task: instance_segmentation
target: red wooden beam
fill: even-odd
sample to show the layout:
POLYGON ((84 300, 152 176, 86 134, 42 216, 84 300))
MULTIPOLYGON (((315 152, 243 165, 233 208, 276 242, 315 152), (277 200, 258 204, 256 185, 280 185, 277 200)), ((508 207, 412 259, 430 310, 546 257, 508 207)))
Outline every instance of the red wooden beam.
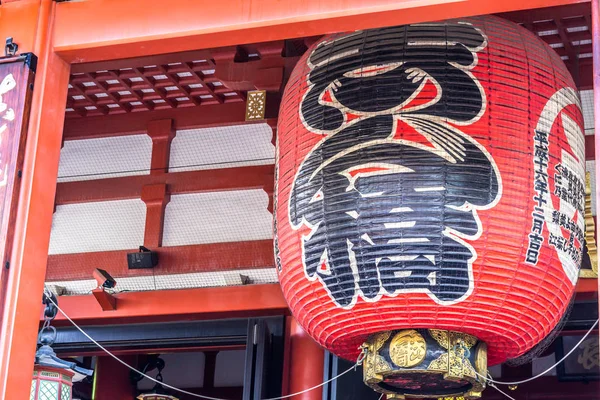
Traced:
POLYGON ((55 36, 55 51, 71 63, 89 62, 194 50, 201 46, 208 48, 302 37, 336 32, 396 25, 549 6, 578 3, 580 0, 512 0, 496 1, 464 0, 460 1, 430 0, 398 1, 394 0, 307 0, 300 2, 273 0, 252 1, 224 0, 213 2, 199 2, 195 0, 173 0, 169 2, 169 18, 165 18, 164 8, 149 7, 145 0, 122 0, 115 4, 109 0, 59 3, 55 36))
MULTIPOLYGON (((230 286, 226 287, 160 291, 132 292, 121 293, 115 295, 119 305, 118 309, 111 312, 103 312, 98 306, 96 300, 92 295, 74 296, 60 296, 59 301, 59 307, 77 323, 82 325, 99 324, 113 324, 145 322, 164 322, 191 319, 209 319, 282 315, 289 315, 289 310, 280 288, 279 284, 262 284, 260 285, 230 286)), ((68 325, 68 322, 60 312, 54 321, 58 325, 68 325)), ((40 321, 43 316, 40 310, 40 321)))
POLYGON ((586 293, 597 293, 598 291, 598 281, 597 279, 585 278, 581 278, 578 282, 576 288, 576 292, 577 294, 586 293))
MULTIPOLYGON (((221 104, 138 112, 116 115, 98 116, 82 118, 66 118, 64 125, 64 140, 95 138, 147 133, 148 123, 157 120, 172 119, 176 130, 222 126, 228 126, 240 124, 263 123, 268 121, 245 122, 245 102, 236 102, 221 104)), ((279 102, 278 98, 268 95, 267 98, 265 118, 270 119, 277 117, 279 102)))
POLYGON ((92 293, 98 303, 103 311, 113 311, 117 309, 117 301, 115 297, 109 293, 108 293, 102 288, 97 288, 92 290, 92 293))
MULTIPOLYGON (((118 356, 123 355, 138 355, 145 352, 150 352, 154 354, 175 353, 201 352, 216 351, 221 351, 242 350, 246 348, 245 344, 238 345, 219 345, 207 346, 203 345, 179 347, 174 348, 172 347, 149 347, 146 349, 137 347, 132 349, 114 348, 107 347, 110 349, 111 353, 118 356)), ((60 351, 60 349, 56 349, 57 353, 61 358, 78 357, 89 357, 106 355, 106 353, 100 349, 81 351, 83 350, 78 350, 73 353, 60 351)))
POLYGON ((168 186, 169 194, 193 193, 251 189, 264 189, 268 192, 272 192, 274 176, 274 165, 261 165, 253 166, 207 170, 176 172, 159 175, 141 175, 88 181, 66 182, 57 184, 56 201, 57 205, 87 202, 140 198, 143 186, 164 184, 168 186))
POLYGON ((532 23, 538 21, 543 21, 559 19, 578 16, 589 15, 591 14, 590 2, 582 2, 578 4, 571 4, 552 7, 537 8, 503 13, 498 14, 499 16, 513 21, 519 23, 532 23))
POLYGON ((187 62, 206 59, 210 59, 210 52, 207 50, 194 50, 192 51, 172 53, 132 58, 122 58, 117 60, 105 61, 91 63, 73 64, 71 71, 72 74, 79 73, 92 73, 104 70, 115 70, 123 68, 138 68, 147 66, 180 62, 187 62))
POLYGON ((46 278, 46 282, 59 281, 83 280, 92 279, 92 272, 97 268, 105 269, 115 278, 127 277, 203 272, 228 271, 249 268, 274 267, 272 240, 258 240, 254 241, 217 243, 153 248, 159 255, 159 265, 152 270, 128 270, 126 253, 138 252, 138 249, 97 252, 54 255, 49 255, 46 278))

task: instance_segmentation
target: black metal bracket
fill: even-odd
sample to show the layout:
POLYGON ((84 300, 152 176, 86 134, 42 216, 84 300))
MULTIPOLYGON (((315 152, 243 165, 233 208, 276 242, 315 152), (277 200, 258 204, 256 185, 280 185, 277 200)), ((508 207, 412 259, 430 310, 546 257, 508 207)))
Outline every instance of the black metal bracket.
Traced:
POLYGON ((43 295, 42 302, 45 306, 44 313, 45 319, 53 320, 56 316, 58 311, 57 307, 55 305, 58 301, 54 293, 46 293, 46 291, 43 295), (50 294, 50 296, 47 295, 50 294))
POLYGON ((33 53, 29 52, 31 53, 25 53, 21 55, 25 58, 24 62, 34 74, 37 70, 37 64, 38 60, 37 56, 33 53))
POLYGON ((35 54, 30 52, 17 55, 19 46, 13 39, 12 37, 7 37, 5 41, 5 49, 4 56, 0 57, 0 59, 5 59, 9 58, 16 57, 15 61, 19 61, 22 60, 26 66, 28 66, 31 71, 35 73, 37 69, 37 62, 38 60, 35 54))
POLYGON ((5 43, 5 57, 14 57, 16 54, 18 50, 19 45, 15 42, 14 42, 12 37, 7 37, 5 43))

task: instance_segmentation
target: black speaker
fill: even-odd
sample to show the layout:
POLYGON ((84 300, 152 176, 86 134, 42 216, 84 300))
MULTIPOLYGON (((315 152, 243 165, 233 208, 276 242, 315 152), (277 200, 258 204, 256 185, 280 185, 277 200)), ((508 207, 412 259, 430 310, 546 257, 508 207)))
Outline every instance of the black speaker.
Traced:
POLYGON ((148 249, 140 245, 139 252, 135 253, 127 253, 128 269, 150 269, 155 267, 158 263, 158 253, 154 251, 148 249))

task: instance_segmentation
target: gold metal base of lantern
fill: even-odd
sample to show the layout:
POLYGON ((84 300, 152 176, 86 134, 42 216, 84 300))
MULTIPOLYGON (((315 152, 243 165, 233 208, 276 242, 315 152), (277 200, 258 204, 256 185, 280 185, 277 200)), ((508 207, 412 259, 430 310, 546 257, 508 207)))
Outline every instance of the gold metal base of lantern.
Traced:
POLYGON ((485 387, 485 381, 483 377, 487 376, 487 345, 473 336, 453 331, 426 329, 381 332, 372 336, 362 346, 367 350, 363 365, 363 379, 366 384, 379 393, 385 393, 388 399, 444 398, 451 396, 467 399, 479 399, 485 387))

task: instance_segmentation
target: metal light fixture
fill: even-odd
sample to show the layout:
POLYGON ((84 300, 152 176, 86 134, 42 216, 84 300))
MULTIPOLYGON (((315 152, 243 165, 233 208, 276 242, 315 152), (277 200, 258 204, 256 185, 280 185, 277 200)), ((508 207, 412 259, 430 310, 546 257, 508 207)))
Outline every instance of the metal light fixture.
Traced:
MULTIPOLYGON (((156 380, 159 381, 150 392, 141 394, 136 398, 139 400, 180 400, 174 396, 169 394, 167 390, 163 387, 161 383, 163 379, 161 371, 165 368, 165 364, 164 360, 157 356, 150 359, 144 368, 142 372, 145 373, 156 368, 158 372, 156 376, 156 380)), ((132 374, 132 380, 136 383, 143 378, 140 374, 132 374)))
POLYGON ((57 309, 55 305, 57 300, 54 294, 48 294, 44 293, 43 302, 46 306, 44 314, 45 321, 42 328, 39 333, 38 340, 41 345, 37 351, 35 357, 35 362, 30 394, 30 400, 71 400, 73 383, 81 380, 93 374, 93 370, 91 370, 79 367, 76 363, 63 360, 57 357, 52 347, 56 339, 56 329, 50 325, 57 313, 57 309))

